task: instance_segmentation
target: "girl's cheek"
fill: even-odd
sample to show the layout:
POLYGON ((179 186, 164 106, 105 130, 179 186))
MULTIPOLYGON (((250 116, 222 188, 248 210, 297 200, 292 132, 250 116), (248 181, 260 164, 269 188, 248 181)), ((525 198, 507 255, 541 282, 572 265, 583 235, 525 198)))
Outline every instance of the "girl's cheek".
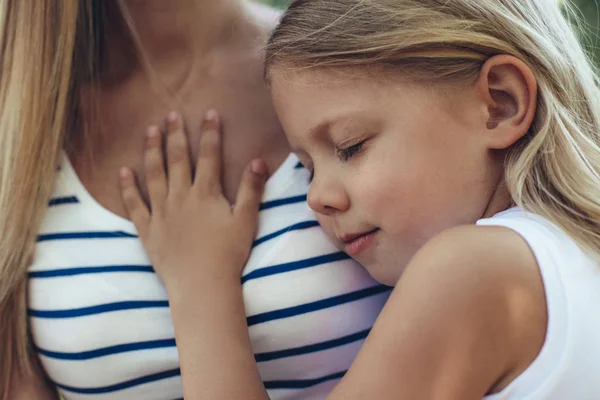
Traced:
POLYGON ((338 249, 343 250, 343 245, 336 235, 334 230, 332 217, 317 213, 317 219, 322 228, 330 239, 338 249))

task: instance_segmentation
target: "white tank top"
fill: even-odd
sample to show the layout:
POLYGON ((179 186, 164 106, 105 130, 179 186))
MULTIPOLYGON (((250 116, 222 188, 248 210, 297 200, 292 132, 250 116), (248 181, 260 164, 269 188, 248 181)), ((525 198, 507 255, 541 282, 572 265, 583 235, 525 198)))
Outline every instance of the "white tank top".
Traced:
POLYGON ((547 302, 548 322, 546 339, 540 353, 533 363, 501 393, 486 397, 487 400, 600 400, 600 264, 582 250, 573 240, 557 227, 542 217, 524 212, 517 208, 513 208, 488 219, 478 221, 477 225, 488 225, 503 226, 513 230, 525 239, 536 257, 543 281, 547 302))
MULTIPOLYGON (((67 158, 63 157, 53 197, 39 235, 33 264, 29 271, 29 315, 34 342, 45 370, 66 400, 170 400, 182 398, 181 379, 172 323, 164 287, 153 271, 132 223, 106 210, 93 199, 79 180, 67 158)), ((306 202, 310 173, 299 166, 297 158, 291 154, 276 173, 268 179, 260 213, 259 231, 242 279, 247 317, 254 352, 263 381, 272 399, 323 399, 348 369, 391 290, 373 281, 364 269, 335 248, 321 229, 306 202)))

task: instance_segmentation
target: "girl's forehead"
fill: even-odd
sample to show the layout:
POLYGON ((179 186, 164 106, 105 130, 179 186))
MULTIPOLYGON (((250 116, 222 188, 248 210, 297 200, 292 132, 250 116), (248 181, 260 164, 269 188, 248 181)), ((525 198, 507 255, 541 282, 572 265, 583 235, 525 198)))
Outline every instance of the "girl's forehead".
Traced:
MULTIPOLYGON (((401 112, 406 109, 425 106, 438 107, 447 102, 444 98, 453 98, 466 91, 455 91, 449 97, 447 89, 437 90, 435 86, 422 84, 409 83, 399 79, 378 79, 368 75, 356 76, 343 76, 339 71, 314 69, 295 72, 287 71, 277 72, 272 76, 271 89, 274 104, 280 118, 284 119, 288 118, 306 120, 312 120, 316 115, 324 119, 337 119, 346 118, 350 115, 354 117, 362 113, 381 114, 389 111, 395 113, 401 112)), ((357 123, 347 118, 347 124, 357 123)))
POLYGON ((271 84, 276 83, 280 85, 289 85, 311 87, 329 87, 333 88, 359 82, 361 85, 382 86, 386 86, 393 80, 401 81, 401 75, 397 74, 394 80, 393 75, 378 73, 372 68, 361 67, 344 67, 340 66, 336 67, 319 68, 287 67, 278 67, 274 66, 269 73, 271 84))

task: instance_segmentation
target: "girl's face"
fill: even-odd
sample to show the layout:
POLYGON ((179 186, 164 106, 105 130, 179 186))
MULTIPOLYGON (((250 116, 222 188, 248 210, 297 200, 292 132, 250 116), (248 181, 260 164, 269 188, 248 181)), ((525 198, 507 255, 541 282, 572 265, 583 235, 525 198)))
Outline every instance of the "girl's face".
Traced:
POLYGON ((499 156, 489 149, 489 112, 478 91, 466 84, 441 90, 390 79, 384 82, 364 76, 335 74, 320 69, 291 74, 274 72, 272 82, 272 91, 275 107, 291 144, 304 165, 315 172, 308 196, 309 206, 331 225, 330 229, 347 252, 365 266, 376 280, 391 285, 395 284, 405 266, 418 249, 435 234, 449 227, 472 223, 488 213, 488 207, 502 179, 502 162, 499 156))

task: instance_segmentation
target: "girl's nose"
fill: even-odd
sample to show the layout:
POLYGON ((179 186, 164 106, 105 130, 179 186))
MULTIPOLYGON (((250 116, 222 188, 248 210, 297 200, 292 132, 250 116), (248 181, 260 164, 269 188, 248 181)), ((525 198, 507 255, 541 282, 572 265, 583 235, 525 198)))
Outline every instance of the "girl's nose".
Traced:
POLYGON ((315 175, 308 193, 307 200, 310 208, 316 212, 322 214, 329 216, 338 212, 342 212, 347 210, 349 206, 349 201, 347 195, 340 182, 337 182, 332 179, 327 179, 327 177, 320 177, 315 175))

